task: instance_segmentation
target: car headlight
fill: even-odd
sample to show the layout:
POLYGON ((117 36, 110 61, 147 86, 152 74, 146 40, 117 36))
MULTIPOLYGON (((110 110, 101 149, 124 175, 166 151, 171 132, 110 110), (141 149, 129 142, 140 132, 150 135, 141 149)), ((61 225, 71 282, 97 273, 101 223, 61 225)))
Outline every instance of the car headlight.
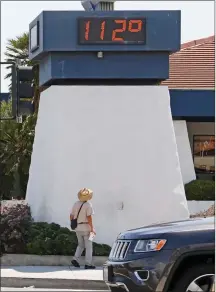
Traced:
POLYGON ((166 243, 166 240, 164 239, 153 239, 149 240, 139 240, 135 247, 134 252, 141 252, 139 253, 146 252, 159 251, 163 248, 166 243))

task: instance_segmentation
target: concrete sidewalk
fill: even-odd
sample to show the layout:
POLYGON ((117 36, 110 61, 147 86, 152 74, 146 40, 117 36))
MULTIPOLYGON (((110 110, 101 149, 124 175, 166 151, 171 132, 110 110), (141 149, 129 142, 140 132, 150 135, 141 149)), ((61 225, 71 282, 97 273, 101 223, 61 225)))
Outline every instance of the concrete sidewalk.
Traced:
POLYGON ((103 280, 103 273, 102 268, 98 268, 95 270, 88 270, 72 268, 65 266, 58 267, 56 266, 17 266, 11 267, 1 266, 1 287, 12 287, 17 288, 33 286, 36 288, 43 288, 66 289, 72 289, 95 290, 109 290, 103 280))
MULTIPOLYGON (((1 265, 4 266, 57 266, 69 266, 71 262, 72 256, 54 255, 44 255, 24 254, 4 254, 1 258, 1 265)), ((108 257, 97 256, 93 256, 93 264, 99 267, 102 266, 106 262, 108 257)), ((80 262, 81 266, 85 264, 85 257, 81 257, 80 262)))

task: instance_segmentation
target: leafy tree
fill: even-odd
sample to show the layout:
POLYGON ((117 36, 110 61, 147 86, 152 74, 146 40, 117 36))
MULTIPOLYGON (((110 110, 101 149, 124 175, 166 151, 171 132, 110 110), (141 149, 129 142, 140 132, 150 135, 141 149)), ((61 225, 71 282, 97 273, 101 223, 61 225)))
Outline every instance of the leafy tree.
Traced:
MULTIPOLYGON (((5 62, 15 62, 19 61, 18 64, 22 66, 33 66, 34 70, 34 79, 35 93, 33 99, 35 111, 35 114, 23 117, 23 123, 20 124, 13 120, 8 120, 0 121, 0 174, 1 178, 0 183, 0 194, 1 198, 7 198, 11 196, 17 197, 24 197, 28 179, 29 169, 34 138, 34 134, 40 97, 39 80, 39 67, 38 63, 30 60, 28 55, 29 41, 29 33, 24 33, 14 38, 8 40, 6 48, 5 57, 5 62)), ((6 118, 11 117, 11 101, 9 102, 0 102, 0 118, 6 118)), ((4 77, 7 79, 11 79, 11 72, 4 77)), ((9 89, 11 90, 11 85, 9 89)))
MULTIPOLYGON (((33 66, 34 68, 34 76, 35 93, 33 99, 34 104, 36 112, 38 111, 40 97, 39 80, 39 67, 38 63, 30 60, 29 59, 28 51, 29 47, 29 34, 27 33, 23 33, 23 34, 13 39, 9 39, 7 43, 5 55, 5 61, 8 62, 15 62, 19 60, 21 66, 33 66)), ((11 72, 5 76, 5 79, 11 78, 11 72)), ((10 69, 11 66, 6 67, 10 69)), ((11 90, 11 85, 10 88, 11 90)))
MULTIPOLYGON (((32 149, 34 139, 35 127, 37 117, 36 113, 36 114, 25 117, 24 122, 21 124, 14 121, 1 121, 0 134, 0 163, 2 166, 2 171, 7 178, 12 175, 14 178, 14 186, 12 196, 16 196, 23 197, 25 194, 25 189, 27 184, 29 168, 31 159, 32 149), (21 177, 25 178, 25 182, 21 181, 21 177)), ((0 109, 0 117, 7 117, 10 113, 11 104, 6 102, 2 102, 0 109)))
MULTIPOLYGON (((13 185, 14 179, 13 174, 8 174, 6 170, 6 164, 4 163, 0 160, 0 199, 10 199, 11 197, 11 193, 13 185)), ((7 103, 8 102, 1 102, 0 105, 0 117, 3 118, 9 118, 11 115, 11 102, 7 103)), ((13 130, 12 129, 15 125, 14 121, 8 120, 6 121, 0 121, 0 138, 3 138, 4 132, 9 130, 9 129, 13 130)), ((2 153, 3 149, 2 145, 0 143, 0 153, 2 153)))

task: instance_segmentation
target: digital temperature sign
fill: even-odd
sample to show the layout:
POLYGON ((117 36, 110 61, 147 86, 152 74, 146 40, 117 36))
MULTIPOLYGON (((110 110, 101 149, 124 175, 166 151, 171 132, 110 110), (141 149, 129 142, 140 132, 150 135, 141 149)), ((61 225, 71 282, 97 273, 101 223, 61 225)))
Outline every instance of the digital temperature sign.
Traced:
POLYGON ((146 18, 121 18, 123 17, 118 18, 112 17, 92 17, 90 18, 84 17, 82 18, 78 18, 78 34, 79 44, 96 44, 94 45, 101 44, 132 44, 136 45, 141 44, 145 44, 146 38, 146 18))

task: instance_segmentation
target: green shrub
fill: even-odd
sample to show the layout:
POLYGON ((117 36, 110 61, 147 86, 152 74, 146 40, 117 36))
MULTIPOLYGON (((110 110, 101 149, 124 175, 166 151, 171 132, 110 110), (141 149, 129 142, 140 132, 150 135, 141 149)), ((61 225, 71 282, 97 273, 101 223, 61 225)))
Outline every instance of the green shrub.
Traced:
POLYGON ((215 201, 215 182, 210 180, 195 180, 185 185, 185 191, 187 200, 208 201, 215 201))
MULTIPOLYGON (((29 239, 27 245, 27 254, 46 255, 68 255, 70 256, 74 255, 77 245, 77 240, 75 232, 71 231, 67 228, 60 227, 60 225, 53 223, 50 224, 42 222, 37 223, 33 223, 30 230, 29 235, 29 239)), ((108 245, 93 243, 93 254, 96 256, 108 256, 111 248, 108 245)))

